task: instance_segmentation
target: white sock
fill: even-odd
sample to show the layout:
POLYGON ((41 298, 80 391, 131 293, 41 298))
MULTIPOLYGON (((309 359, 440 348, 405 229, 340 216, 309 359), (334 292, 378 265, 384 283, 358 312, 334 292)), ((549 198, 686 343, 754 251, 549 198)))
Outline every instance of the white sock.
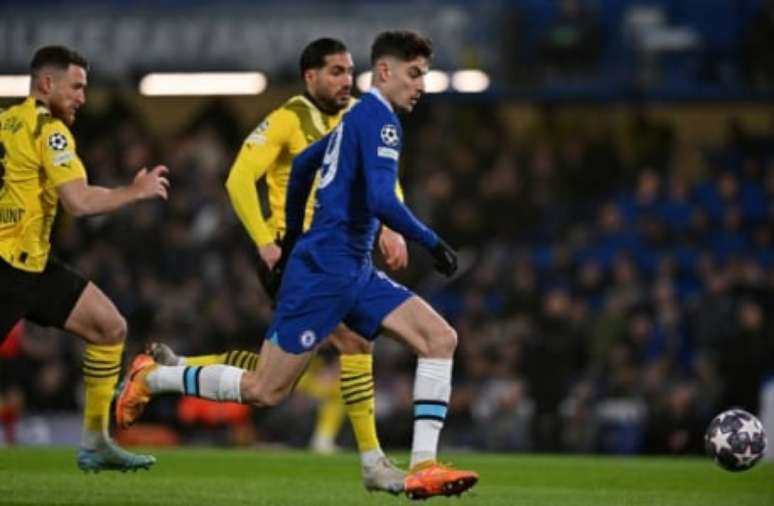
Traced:
POLYGON ((378 460, 384 456, 384 454, 381 448, 377 446, 377 448, 369 450, 364 451, 360 453, 361 463, 362 467, 369 467, 375 464, 378 460))
POLYGON ((240 384, 242 375, 245 371, 236 367, 224 365, 190 366, 160 366, 149 374, 146 379, 148 385, 152 393, 180 393, 220 401, 232 401, 241 402, 240 384))
POLYGON ((439 436, 445 420, 451 391, 452 359, 439 359, 419 358, 417 364, 414 389, 414 430, 410 466, 412 467, 419 462, 436 459, 439 436))

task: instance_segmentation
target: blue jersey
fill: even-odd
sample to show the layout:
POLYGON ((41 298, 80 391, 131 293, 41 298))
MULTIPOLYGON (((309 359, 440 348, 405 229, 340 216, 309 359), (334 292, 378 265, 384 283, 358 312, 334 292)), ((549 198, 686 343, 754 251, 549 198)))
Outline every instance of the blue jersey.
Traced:
POLYGON ((371 263, 371 254, 379 226, 383 223, 410 240, 416 241, 429 250, 439 243, 438 236, 419 221, 395 195, 402 134, 400 123, 391 106, 377 90, 373 90, 367 94, 345 115, 337 128, 294 158, 288 189, 286 204, 287 233, 292 237, 299 235, 303 227, 304 207, 317 170, 321 172, 316 197, 316 209, 311 227, 299 241, 295 249, 313 254, 321 264, 332 270, 350 271, 371 263))
POLYGON ((277 307, 267 338, 288 353, 302 353, 310 350, 326 337, 342 322, 367 339, 375 338, 385 318, 414 294, 373 267, 371 254, 380 222, 431 250, 439 244, 437 235, 418 221, 396 196, 395 192, 401 143, 401 127, 389 104, 376 90, 364 96, 331 133, 295 157, 292 167, 286 202, 286 238, 290 241, 301 234, 306 202, 318 169, 320 173, 314 218, 310 228, 297 242, 288 259, 277 299, 277 307))

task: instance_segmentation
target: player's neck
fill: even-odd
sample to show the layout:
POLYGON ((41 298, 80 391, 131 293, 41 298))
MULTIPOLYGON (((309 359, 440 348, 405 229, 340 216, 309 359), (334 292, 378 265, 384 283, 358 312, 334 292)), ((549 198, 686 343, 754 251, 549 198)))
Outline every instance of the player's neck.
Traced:
POLYGON ((307 91, 303 94, 319 111, 326 115, 333 116, 339 113, 339 110, 329 107, 325 107, 323 104, 307 91))
POLYGON ((34 98, 36 105, 41 105, 43 106, 50 111, 50 109, 49 100, 45 97, 43 96, 39 93, 34 90, 30 92, 30 97, 34 98))
POLYGON ((391 101, 387 97, 381 88, 377 85, 373 85, 369 91, 371 93, 389 109, 390 111, 395 112, 395 108, 391 101))

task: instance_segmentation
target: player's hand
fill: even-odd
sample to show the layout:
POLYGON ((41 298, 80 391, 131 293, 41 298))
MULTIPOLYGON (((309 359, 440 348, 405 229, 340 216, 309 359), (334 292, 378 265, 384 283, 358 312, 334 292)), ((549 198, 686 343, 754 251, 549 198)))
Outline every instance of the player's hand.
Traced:
POLYGON ((158 198, 167 199, 168 197, 169 180, 165 177, 169 171, 167 167, 163 165, 157 165, 149 172, 146 168, 142 168, 136 175, 132 185, 137 192, 138 200, 158 198))
POLYGON ((446 242, 439 238, 439 243, 430 251, 434 259, 434 268, 441 273, 450 278, 457 270, 458 268, 457 254, 446 242))
POLYGON ((402 235, 383 225, 379 239, 379 247, 389 270, 396 271, 407 266, 409 257, 406 243, 402 235))
POLYGON ((293 248, 298 237, 297 235, 286 233, 277 247, 280 251, 280 255, 278 259, 271 268, 266 288, 269 296, 275 301, 279 290, 286 265, 293 248))
POLYGON ((282 248, 273 242, 258 247, 259 254, 264 263, 268 266, 269 270, 273 270, 276 265, 280 259, 282 254, 282 248))

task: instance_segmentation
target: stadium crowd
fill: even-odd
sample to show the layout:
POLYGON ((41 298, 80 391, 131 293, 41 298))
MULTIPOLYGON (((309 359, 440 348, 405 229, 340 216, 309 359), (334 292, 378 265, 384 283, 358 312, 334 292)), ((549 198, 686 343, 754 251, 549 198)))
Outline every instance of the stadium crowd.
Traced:
MULTIPOLYGON (((462 104, 438 98, 426 105, 407 124, 402 177, 410 206, 461 252, 462 274, 449 282, 429 273, 430 258, 412 248, 411 266, 396 277, 425 296, 454 324, 460 334, 451 411, 442 443, 503 451, 572 451, 688 453, 701 451, 704 426, 719 410, 736 404, 756 413, 761 382, 774 371, 774 249, 770 224, 774 216, 774 132, 760 138, 731 122, 726 143, 706 148, 701 176, 688 177, 673 157, 678 142, 671 126, 654 120, 643 110, 631 109, 626 134, 632 156, 622 157, 622 148, 590 115, 579 123, 565 123, 552 105, 543 105, 527 135, 515 140, 487 104, 462 104)), ((169 203, 148 203, 102 218, 58 223, 58 254, 102 287, 130 322, 129 353, 134 354, 151 338, 187 354, 243 349, 257 350, 272 312, 255 276, 256 253, 230 206, 222 183, 243 136, 227 109, 217 104, 167 144, 153 137, 135 112, 117 98, 106 114, 96 116, 84 111, 76 128, 80 153, 93 181, 110 186, 126 182, 136 167, 163 162, 171 168, 172 189, 169 203)), ((80 361, 76 341, 27 324, 17 346, 0 355, 3 398, 26 414, 76 411, 80 361)), ((413 360, 399 345, 381 338, 374 353, 379 430, 384 446, 407 446, 410 440, 413 360)), ((252 414, 251 433, 243 439, 303 445, 312 424, 313 401, 297 396, 278 411, 252 414)), ((169 425, 185 438, 211 439, 222 432, 196 429, 180 417, 176 397, 154 401, 145 420, 169 425)))

